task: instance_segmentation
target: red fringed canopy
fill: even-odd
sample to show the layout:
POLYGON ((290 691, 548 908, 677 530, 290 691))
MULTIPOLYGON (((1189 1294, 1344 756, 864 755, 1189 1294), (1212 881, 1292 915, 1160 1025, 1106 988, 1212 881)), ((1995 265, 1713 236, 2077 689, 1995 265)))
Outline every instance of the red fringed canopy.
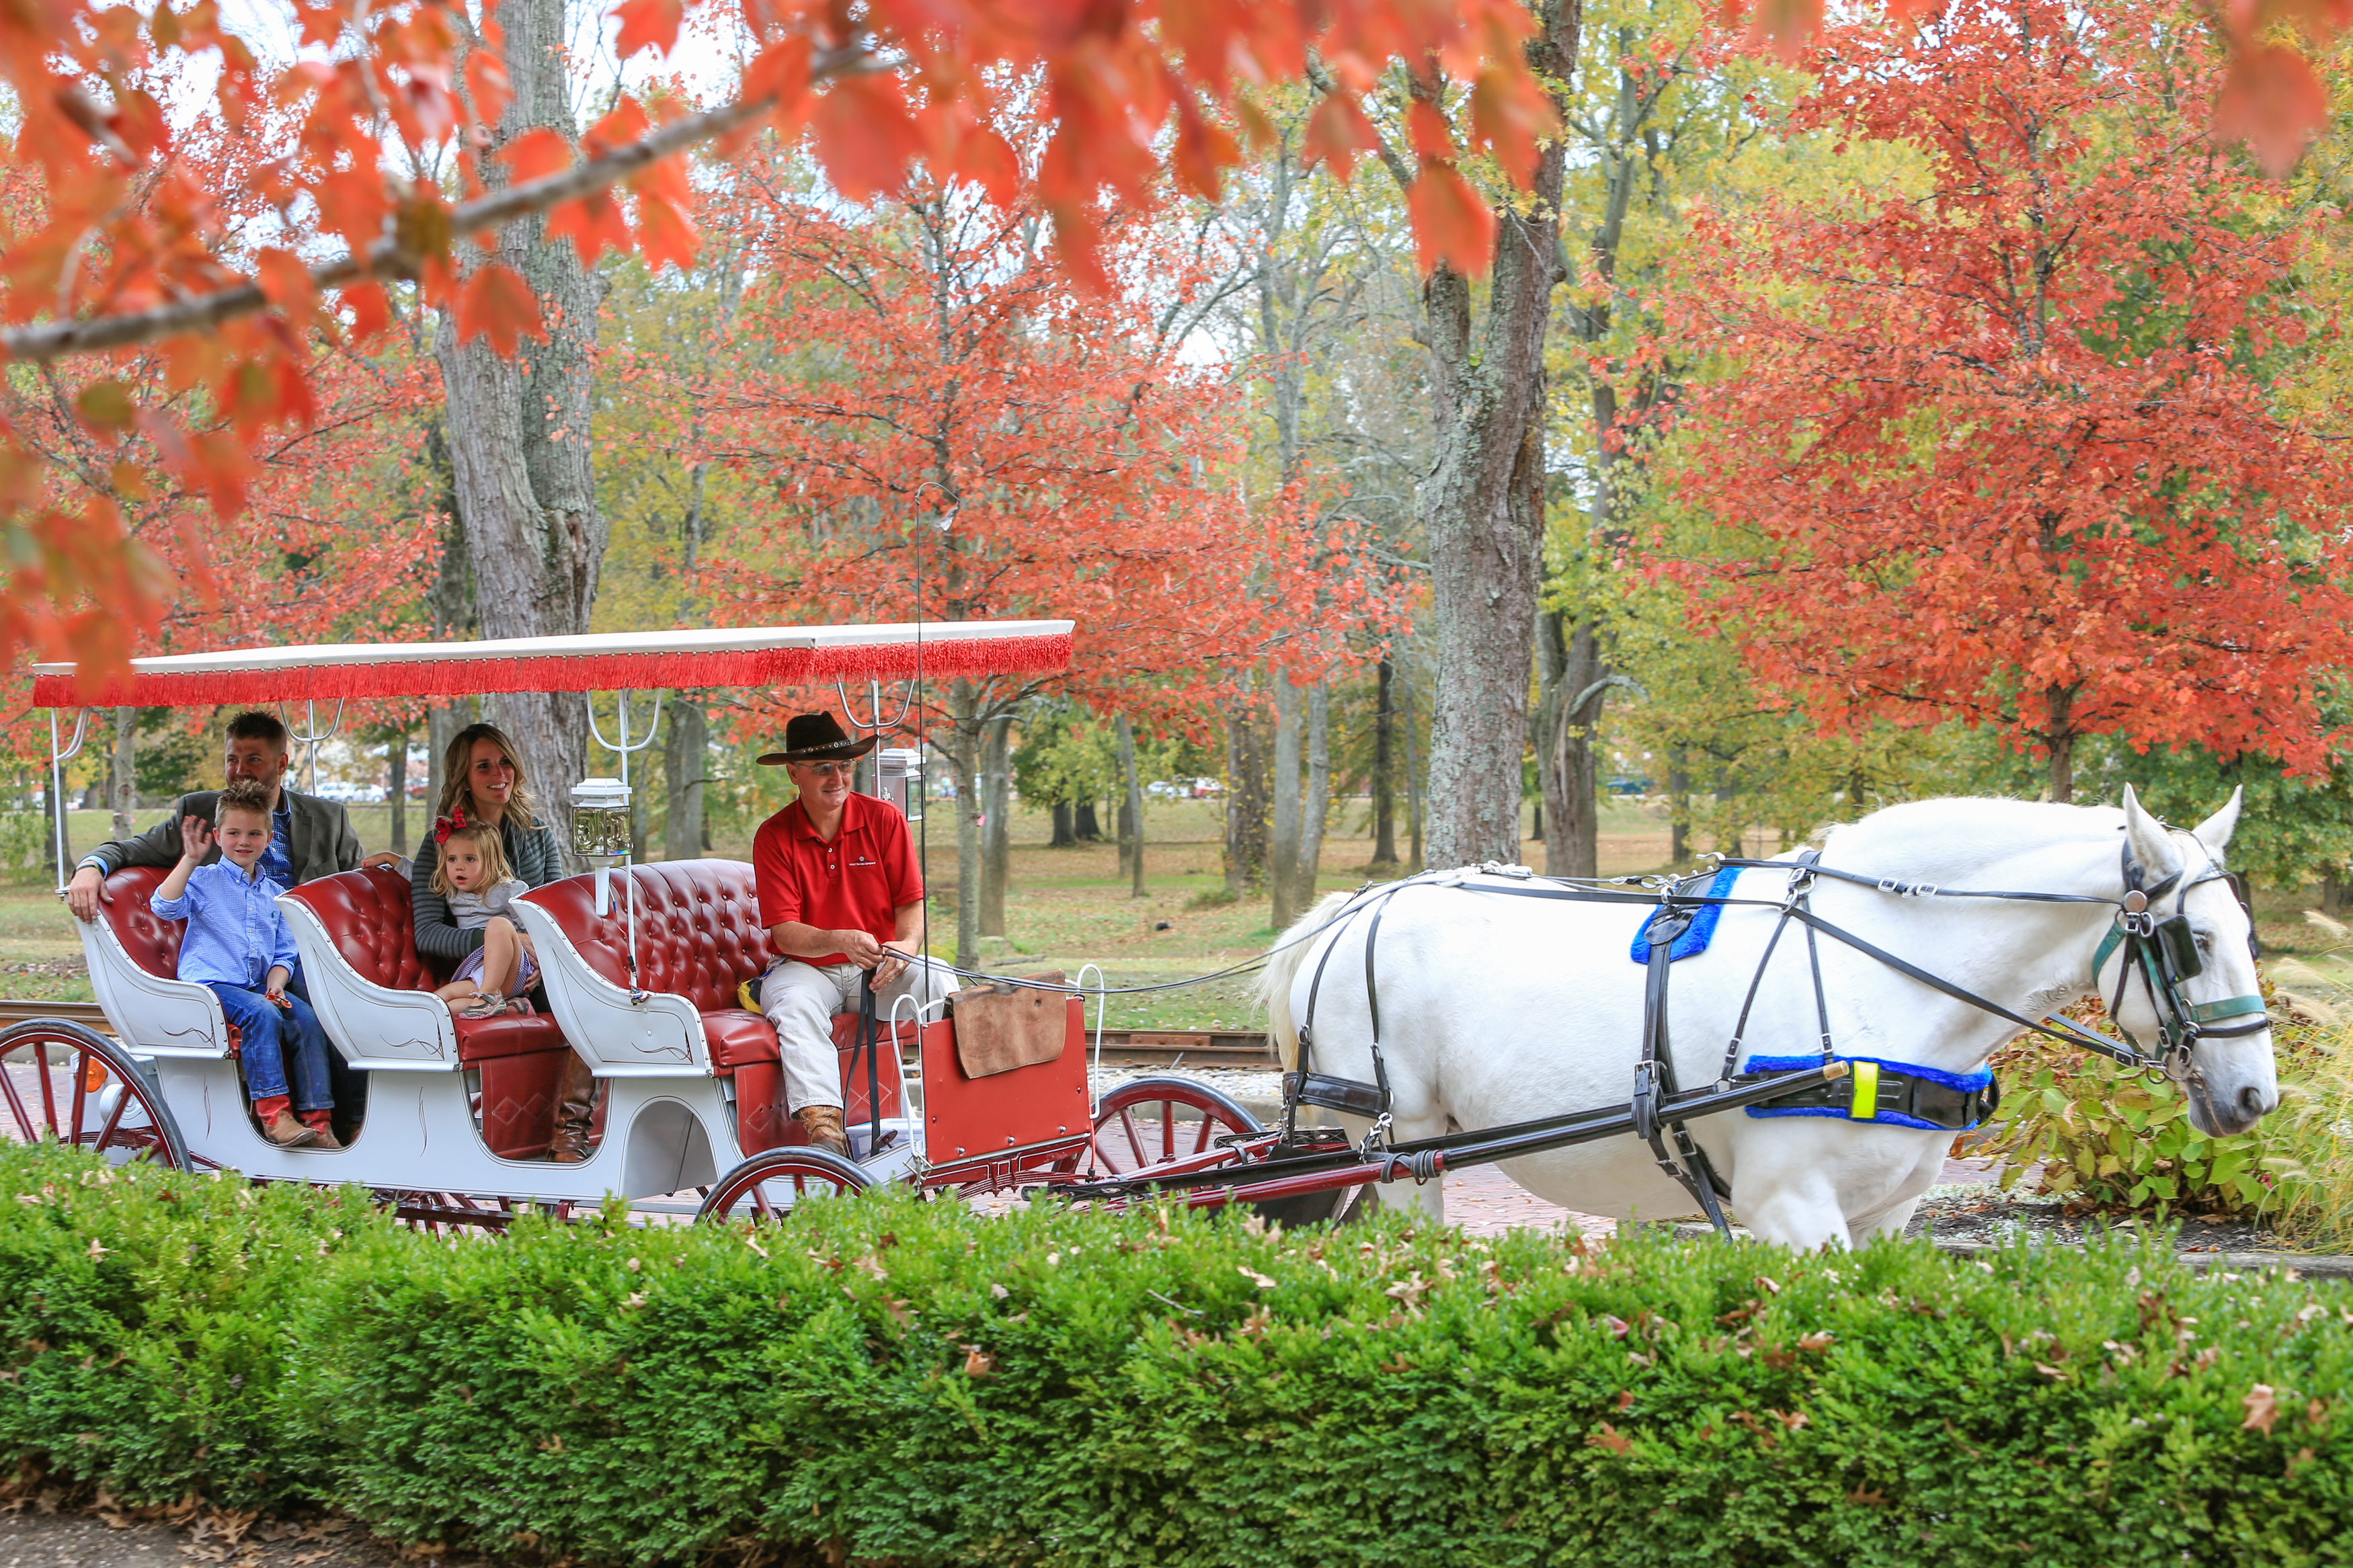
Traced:
POLYGON ((132 681, 83 689, 70 663, 36 664, 33 701, 41 707, 205 706, 401 696, 442 697, 508 692, 799 686, 829 681, 1049 673, 1068 668, 1073 623, 1056 620, 683 630, 484 641, 265 647, 134 659, 132 681))

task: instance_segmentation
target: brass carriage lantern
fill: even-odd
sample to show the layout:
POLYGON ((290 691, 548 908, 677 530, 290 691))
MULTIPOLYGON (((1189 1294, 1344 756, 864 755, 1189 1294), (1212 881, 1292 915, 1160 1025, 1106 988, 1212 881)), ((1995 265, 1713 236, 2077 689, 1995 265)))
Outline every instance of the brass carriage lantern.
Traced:
POLYGON ((609 880, 611 869, 628 859, 631 847, 630 786, 617 779, 591 777, 578 782, 571 790, 573 850, 579 858, 595 864, 597 869, 596 908, 600 916, 610 911, 609 880))

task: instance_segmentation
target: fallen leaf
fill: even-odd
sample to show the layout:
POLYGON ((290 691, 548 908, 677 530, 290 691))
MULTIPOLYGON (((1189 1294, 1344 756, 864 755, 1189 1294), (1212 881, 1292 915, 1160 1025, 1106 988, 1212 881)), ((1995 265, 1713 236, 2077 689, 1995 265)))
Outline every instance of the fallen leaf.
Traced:
POLYGON ((1598 1432, 1588 1436, 1586 1446, 1605 1447, 1613 1453, 1621 1456, 1630 1451, 1632 1446, 1630 1440, 1619 1433, 1611 1423, 1603 1421, 1598 1432))
MULTIPOLYGON (((1277 1281, 1271 1277, 1255 1271, 1244 1267, 1238 1267, 1238 1273, 1260 1289, 1271 1289, 1277 1285, 1277 1281)), ((1390 1293, 1394 1296, 1397 1292, 1393 1289, 1390 1293)))
POLYGON ((967 1354, 964 1369, 967 1378, 977 1380, 992 1375, 996 1364, 994 1357, 977 1346, 967 1346, 967 1354))
POLYGON ((2278 1415, 2275 1391, 2270 1384, 2254 1384, 2242 1399, 2242 1407, 2246 1414, 2241 1429, 2257 1430, 2269 1435, 2278 1415))

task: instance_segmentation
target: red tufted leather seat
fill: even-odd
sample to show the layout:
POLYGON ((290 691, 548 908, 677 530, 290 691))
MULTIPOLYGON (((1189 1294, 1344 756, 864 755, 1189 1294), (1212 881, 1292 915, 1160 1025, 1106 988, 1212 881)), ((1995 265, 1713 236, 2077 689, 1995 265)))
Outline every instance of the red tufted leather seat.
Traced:
MULTIPOLYGON (((100 916, 117 938, 132 961, 151 973, 165 979, 177 978, 177 961, 185 921, 158 918, 151 909, 153 896, 169 874, 168 868, 125 866, 106 879, 103 887, 110 897, 100 901, 100 916)), ((230 1053, 235 1054, 241 1041, 236 1024, 227 1023, 230 1053)))
MULTIPOLYGON (((806 1140, 785 1109, 779 1047, 773 1025, 741 1007, 737 987, 765 973, 775 955, 759 913, 754 868, 746 862, 692 858, 629 868, 637 890, 638 986, 686 997, 701 1015, 705 1041, 715 1076, 735 1079, 739 1140, 745 1153, 806 1140)), ((531 900, 548 910, 588 965, 615 986, 629 987, 628 912, 617 875, 609 914, 596 914, 594 874, 569 878, 535 891, 531 900)), ((855 1052, 857 1017, 845 1014, 835 1018, 835 1043, 841 1055, 846 1120, 855 1123, 868 1118, 865 1068, 855 1052)), ((883 1116, 901 1115, 897 1056, 885 1048, 880 1062, 883 1116)))
POLYGON ((154 892, 169 874, 165 868, 125 866, 105 879, 104 889, 111 899, 100 901, 100 913, 132 959, 149 972, 164 978, 175 978, 178 952, 185 922, 163 920, 153 913, 151 904, 154 892))
MULTIPOLYGON (((479 1019, 453 1018, 460 1063, 480 1071, 482 1128, 486 1146, 505 1159, 533 1158, 543 1153, 553 1131, 556 1088, 567 1046, 554 1017, 542 1014, 479 1019)), ((290 895, 315 910, 340 956, 362 977, 386 989, 429 991, 447 982, 444 969, 421 956, 415 946, 409 882, 389 868, 369 868, 317 879, 292 889, 290 895)))

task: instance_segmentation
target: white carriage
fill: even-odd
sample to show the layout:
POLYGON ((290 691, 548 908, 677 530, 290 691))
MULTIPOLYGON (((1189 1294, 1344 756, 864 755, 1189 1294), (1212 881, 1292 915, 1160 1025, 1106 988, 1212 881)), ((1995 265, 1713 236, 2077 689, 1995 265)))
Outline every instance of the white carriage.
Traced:
MULTIPOLYGON (((1081 998, 1062 998, 1067 1040, 1059 1056, 1009 1071, 968 1076, 942 1009, 881 1020, 862 1047, 855 1014, 835 1020, 854 1161, 808 1147, 786 1110, 776 1036, 765 1018, 739 1005, 737 985, 763 972, 771 955, 749 865, 718 858, 630 865, 625 792, 576 792, 575 842, 597 868, 531 891, 512 907, 540 955, 546 1013, 466 1020, 433 992, 444 977, 416 951, 406 877, 389 869, 359 869, 299 885, 280 900, 301 955, 308 993, 333 1048, 368 1080, 364 1122, 344 1149, 279 1148, 250 1116, 235 1031, 206 988, 174 977, 180 929, 149 908, 164 870, 126 867, 109 879, 100 920, 81 929, 93 988, 113 1038, 67 1021, 39 1020, 0 1033, 0 1131, 186 1167, 226 1167, 255 1179, 361 1184, 419 1221, 499 1224, 518 1208, 701 1192, 713 1214, 785 1209, 813 1186, 839 1192, 894 1179, 978 1192, 1204 1154, 1220 1134, 1258 1132, 1250 1114, 1212 1090, 1176 1079, 1130 1086, 1098 1106, 1089 1089, 1081 998), (576 1164, 544 1160, 564 1052, 578 1051, 600 1085, 590 1152, 576 1164), (1098 1148, 1098 1114, 1113 1136, 1098 1148)), ((492 642, 265 648, 135 660, 130 686, 84 697, 66 666, 37 666, 36 699, 58 710, 82 703, 310 705, 314 748, 318 704, 390 694, 423 698, 509 691, 620 691, 624 729, 614 745, 628 773, 628 690, 927 679, 1061 668, 1070 656, 1068 621, 708 630, 492 642)), ((77 719, 71 743, 55 749, 53 791, 83 731, 77 719)), ((59 818, 59 865, 72 865, 59 818)))

